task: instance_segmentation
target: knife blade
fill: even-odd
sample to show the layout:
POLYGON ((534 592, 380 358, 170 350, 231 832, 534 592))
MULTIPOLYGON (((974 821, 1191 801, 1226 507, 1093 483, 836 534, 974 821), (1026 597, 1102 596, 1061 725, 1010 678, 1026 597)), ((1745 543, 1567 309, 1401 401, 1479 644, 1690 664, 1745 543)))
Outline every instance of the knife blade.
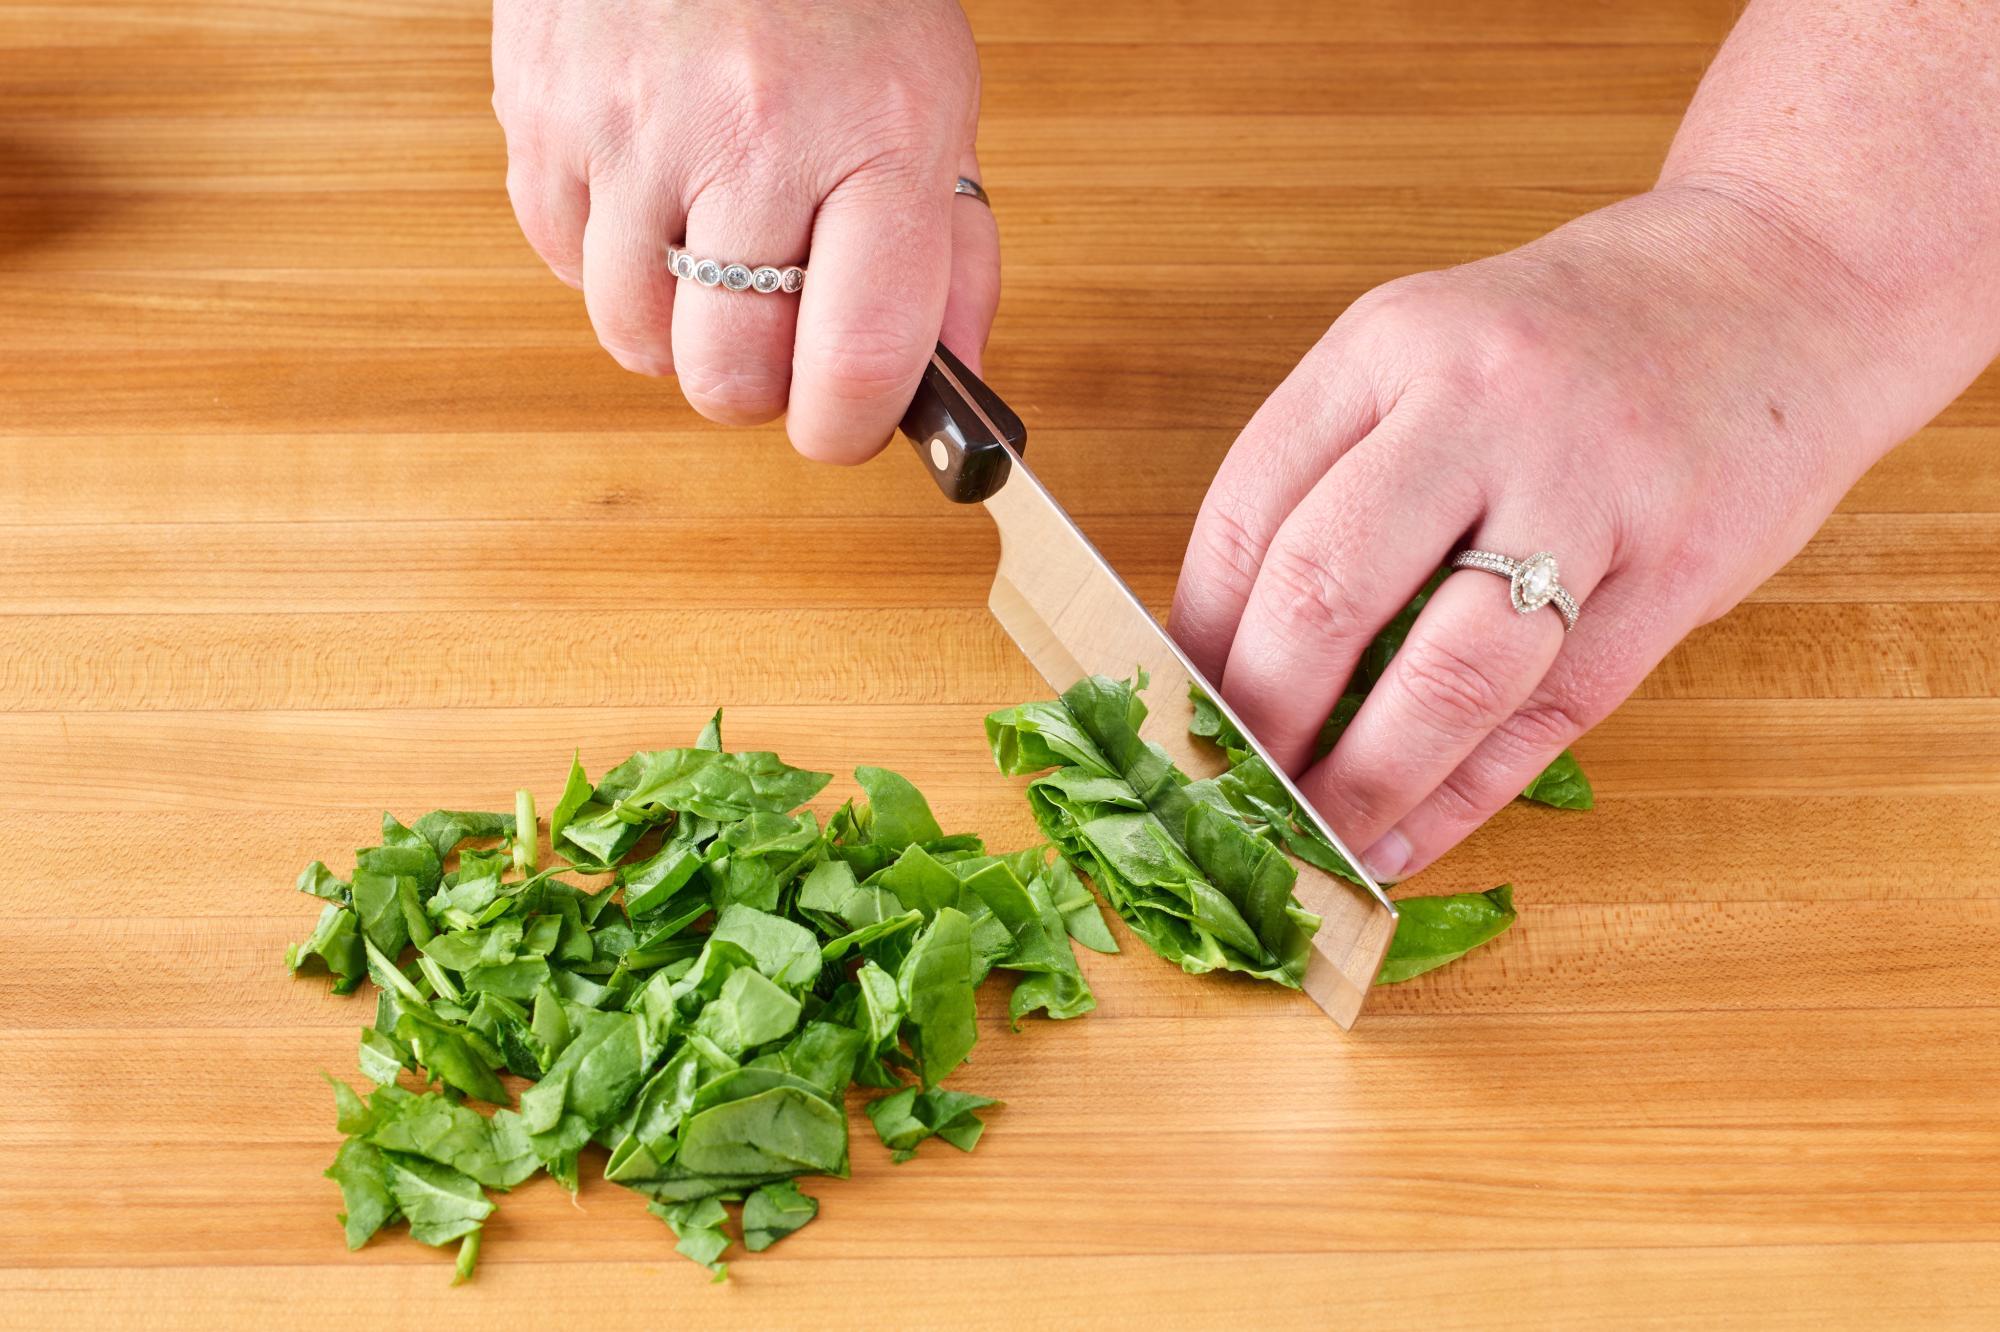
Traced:
POLYGON ((1395 931, 1397 909, 1351 853, 1085 535, 1023 460, 1027 432, 1017 415, 940 343, 901 426, 934 479, 955 503, 982 503, 999 529, 1002 551, 988 603, 995 617, 1057 694, 1091 674, 1124 679, 1140 668, 1151 679, 1141 737, 1157 745, 1194 779, 1218 774, 1226 765, 1221 753, 1190 735, 1190 685, 1208 696, 1276 776, 1308 825, 1341 853, 1362 881, 1357 886, 1300 861, 1294 893, 1305 908, 1321 917, 1301 987, 1343 1029, 1354 1025, 1395 931))

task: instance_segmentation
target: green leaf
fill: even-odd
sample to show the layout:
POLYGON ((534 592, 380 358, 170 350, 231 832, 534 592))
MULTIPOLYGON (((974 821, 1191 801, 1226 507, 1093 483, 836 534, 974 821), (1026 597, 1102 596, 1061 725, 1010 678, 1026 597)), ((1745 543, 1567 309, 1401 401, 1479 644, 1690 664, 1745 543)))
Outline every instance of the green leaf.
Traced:
POLYGON ((509 1189, 529 1177, 541 1164, 530 1144, 519 1115, 503 1110, 490 1118, 435 1091, 393 1099, 376 1112, 364 1136, 374 1145, 386 1151, 425 1158, 447 1166, 490 1188, 509 1189))
POLYGON ((493 1069, 469 1043, 473 1033, 440 1018, 426 1009, 419 1007, 406 1010, 399 1019, 395 1035, 410 1046, 417 1061, 433 1078, 469 1096, 497 1104, 504 1104, 508 1098, 493 1069))
POLYGON ((847 1147, 845 1114, 815 1092, 794 1086, 780 1086, 707 1108, 689 1117, 682 1130, 678 1159, 686 1169, 705 1174, 766 1175, 801 1173, 839 1173, 845 1170, 847 1147))
POLYGON ((832 775, 793 769, 770 752, 726 754, 704 749, 644 751, 607 773, 595 792, 597 801, 632 811, 636 817, 649 810, 678 811, 724 821, 737 821, 757 812, 786 814, 821 791, 832 775))
POLYGON ((787 1036, 795 1029, 802 1009, 798 1000, 753 968, 744 968, 733 972, 723 984, 720 994, 703 1008, 693 1029, 733 1056, 787 1036))
POLYGON ((1068 935, 1084 947, 1103 954, 1115 954, 1120 950, 1104 919, 1096 898, 1077 876, 1065 858, 1058 856, 1042 873, 1045 888, 1053 904, 1061 915, 1068 935))
POLYGON ((340 1184, 345 1211, 338 1216, 344 1228, 347 1247, 351 1250, 359 1249, 378 1230, 398 1215, 398 1204, 390 1189, 388 1163, 378 1148, 358 1139, 349 1138, 342 1144, 324 1175, 340 1184))
POLYGON ((508 837, 513 835, 515 822, 512 816, 502 813, 435 810, 419 819, 413 829, 432 849, 439 860, 446 858, 466 840, 508 837))
POLYGON ((426 1245, 441 1246, 475 1231, 495 1209, 475 1180, 448 1166, 423 1158, 383 1151, 389 1189, 398 1209, 409 1219, 412 1236, 426 1245))
POLYGON ((727 905, 721 909, 709 938, 712 943, 728 942, 737 945, 751 958, 758 971, 778 985, 795 990, 810 986, 818 977, 821 966, 820 948, 812 932, 803 926, 779 916, 740 905, 727 905))
POLYGON ((758 1187, 745 1201, 742 1217, 745 1247, 752 1252, 762 1251, 812 1221, 818 1213, 818 1200, 801 1192, 795 1181, 786 1180, 758 1187))
POLYGON ((925 1087, 934 1086, 960 1065, 977 1040, 976 1015, 973 993, 970 921, 954 907, 941 908, 913 944, 897 976, 898 992, 911 1029, 910 1042, 925 1087))
POLYGON ((1590 782, 1571 752, 1565 749, 1549 766, 1532 781, 1522 794, 1523 799, 1555 807, 1589 811, 1594 805, 1594 793, 1590 782))
POLYGON ((363 942, 355 913, 339 903, 330 902, 323 909, 312 934, 305 942, 288 947, 286 958, 288 968, 294 973, 323 970, 334 976, 334 992, 344 994, 353 991, 367 970, 363 942))
POLYGON ((344 903, 350 900, 350 885, 334 876, 322 862, 315 860, 297 878, 298 891, 334 902, 344 903))
POLYGON ((692 1202, 678 1203, 655 1202, 647 1209, 665 1222, 677 1237, 676 1251, 715 1272, 717 1281, 726 1278, 727 1265, 719 1260, 730 1244, 722 1228, 727 1214, 719 1201, 711 1197, 692 1202))
POLYGON ((402 884, 407 881, 414 891, 415 878, 386 874, 374 870, 357 868, 352 889, 354 906, 366 939, 388 957, 396 957, 411 940, 401 898, 402 884))
POLYGON ((943 832, 922 793, 904 777, 887 769, 864 766, 855 768, 855 777, 868 797, 867 833, 869 842, 899 850, 913 843, 930 842, 943 837, 943 832))
POLYGON ((549 818, 551 848, 556 846, 573 817, 591 797, 593 788, 580 762, 580 751, 573 751, 572 765, 563 791, 549 818))
POLYGON ((721 727, 723 710, 718 708, 704 726, 695 743, 694 748, 716 752, 722 752, 721 727))
POLYGON ((913 1156, 919 1143, 932 1136, 940 1136, 962 1151, 970 1152, 984 1129, 975 1111, 1000 1104, 997 1100, 967 1093, 941 1089, 919 1091, 916 1087, 910 1087, 868 1103, 866 1110, 882 1142, 894 1152, 894 1159, 900 1163, 913 1156))
POLYGON ((1397 901, 1399 917, 1395 934, 1377 979, 1379 984, 1401 982, 1450 962, 1503 933, 1516 919, 1511 885, 1503 885, 1482 893, 1404 898, 1397 901))
POLYGON ((382 820, 382 845, 356 851, 357 875, 362 869, 388 878, 409 877, 415 879, 420 892, 427 895, 437 887, 442 873, 441 859, 435 848, 427 838, 397 821, 392 815, 385 813, 382 820))
POLYGON ((365 1027, 361 1030, 358 1060, 361 1071, 372 1081, 380 1085, 393 1084, 406 1066, 406 1062, 411 1056, 407 1047, 393 1037, 385 1034, 373 1027, 365 1027))

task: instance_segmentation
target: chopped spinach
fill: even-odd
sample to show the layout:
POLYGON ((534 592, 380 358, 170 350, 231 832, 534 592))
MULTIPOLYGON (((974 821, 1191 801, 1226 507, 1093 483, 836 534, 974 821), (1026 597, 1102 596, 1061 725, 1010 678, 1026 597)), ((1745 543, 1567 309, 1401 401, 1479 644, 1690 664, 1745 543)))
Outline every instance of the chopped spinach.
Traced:
MULTIPOLYGON (((1230 765, 1221 777, 1192 782, 1137 732, 1147 713, 1138 693, 1145 684, 1094 677, 1079 682, 1056 701, 1025 704, 990 714, 985 724, 990 748, 1002 773, 1033 776, 1026 794, 1037 823, 1066 860, 1094 883, 1114 910, 1151 949, 1193 973, 1227 968, 1296 988, 1318 923, 1291 895, 1297 871, 1285 854, 1358 883, 1354 868, 1302 818, 1284 788, 1218 706, 1195 687, 1190 733, 1217 745, 1230 765)), ((1400 901, 1401 924, 1378 980, 1393 983, 1446 963, 1503 932, 1515 918, 1509 887, 1463 897, 1413 898, 1400 901)), ((1441 570, 1369 645, 1318 738, 1317 755, 1328 753, 1383 674, 1445 572, 1441 570)), ((1594 801, 1591 785, 1573 755, 1565 751, 1523 791, 1522 799, 1564 808, 1589 809, 1594 801)), ((1076 916, 1057 905, 1072 937, 1092 948, 1109 942, 1094 912, 1076 916)), ((1054 984, 1039 977, 1023 987, 1054 984)))
POLYGON ((322 909, 312 936, 286 954, 293 971, 326 970, 344 994, 368 975, 380 989, 357 1052, 369 1094, 335 1083, 341 1146, 328 1175, 340 1185, 350 1248, 400 1219, 426 1244, 458 1243, 457 1279, 472 1275, 492 1198, 545 1171, 574 1191, 580 1152, 594 1142, 608 1150, 606 1179, 646 1196, 687 1257, 725 1275, 727 1203, 741 1202, 744 1246, 759 1251, 811 1221, 819 1206, 794 1181, 848 1172, 847 1089, 856 1084, 890 1091, 869 1112, 899 1159, 931 1135, 969 1151, 982 1129, 974 1110, 998 1103, 938 1086, 965 1062, 978 1037, 974 989, 994 969, 1014 975, 1010 1016, 1077 1017, 1096 1004, 1071 943, 1116 950, 1090 892, 1046 846, 995 856, 974 835, 946 834, 918 788, 885 768, 858 768, 860 795, 823 822, 801 807, 829 781, 760 752, 724 752, 719 712, 690 749, 641 752, 593 785, 575 756, 541 847, 526 791, 511 815, 435 811, 409 827, 385 817, 381 845, 361 850, 349 881, 314 861, 297 883, 322 909))

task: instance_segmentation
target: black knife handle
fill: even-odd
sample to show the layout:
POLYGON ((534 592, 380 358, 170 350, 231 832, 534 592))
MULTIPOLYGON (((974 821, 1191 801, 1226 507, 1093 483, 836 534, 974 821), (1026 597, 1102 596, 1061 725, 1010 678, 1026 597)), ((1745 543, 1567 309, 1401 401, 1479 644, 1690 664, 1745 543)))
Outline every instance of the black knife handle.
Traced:
POLYGON ((1018 415, 940 343, 936 348, 914 398, 899 425, 944 495, 956 503, 979 503, 994 494, 1005 481, 1011 465, 1003 442, 1018 452, 1025 449, 1026 430, 1018 415))

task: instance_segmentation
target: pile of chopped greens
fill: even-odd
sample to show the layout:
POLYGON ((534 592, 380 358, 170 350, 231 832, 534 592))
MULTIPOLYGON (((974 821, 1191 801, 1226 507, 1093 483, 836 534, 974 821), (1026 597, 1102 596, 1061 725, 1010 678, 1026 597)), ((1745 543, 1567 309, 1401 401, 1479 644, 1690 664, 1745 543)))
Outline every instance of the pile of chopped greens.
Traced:
MULTIPOLYGON (((348 881, 314 861, 297 886, 326 902, 312 936, 286 954, 292 972, 325 971, 344 995, 368 978, 379 988, 373 1024, 360 1032, 359 1065, 374 1087, 366 1097, 334 1081, 341 1146, 327 1174, 341 1186, 350 1249, 400 1218, 421 1243, 458 1243, 457 1279, 472 1275, 491 1198, 545 1170, 574 1193, 584 1147, 606 1149, 605 1179, 646 1196, 685 1255, 724 1277, 729 1202, 739 1202, 744 1247, 761 1251, 814 1219, 819 1206, 797 1179, 849 1173, 847 1094, 852 1086, 882 1091, 863 1107, 882 1143, 902 1162, 933 1136, 970 1152, 993 1100, 939 1085, 966 1060, 977 1038, 974 991, 995 970, 1014 974, 1009 1016, 1078 1017, 1095 1003, 1072 946, 1118 951, 1084 874, 1147 947, 1191 972, 1229 970, 1298 988, 1319 921, 1293 897, 1297 859, 1354 881, 1354 870, 1301 816, 1283 786, 1211 702, 1196 692, 1192 732, 1220 747, 1229 764, 1218 777, 1192 781, 1140 735, 1143 683, 1089 677, 1055 700, 1005 709, 986 718, 987 737, 1002 772, 1035 775, 1025 793, 1048 845, 996 856, 973 834, 945 835, 921 792, 893 771, 856 768, 865 801, 844 803, 824 824, 805 806, 831 780, 762 752, 724 753, 718 712, 691 748, 637 753, 593 785, 577 761, 550 816, 545 869, 532 798, 521 792, 512 815, 438 810, 407 827, 385 814, 380 845, 360 850, 348 881), (502 1072, 527 1081, 515 1106, 502 1072)), ((1445 964, 1502 933, 1515 919, 1510 886, 1482 893, 1406 898, 1380 981, 1398 982, 1445 964)), ((1325 753, 1383 672, 1430 587, 1374 642, 1320 738, 1325 753)), ((1591 785, 1566 752, 1523 795, 1545 804, 1589 809, 1591 785)))
MULTIPOLYGON (((1358 884, 1354 868, 1300 813, 1284 786, 1209 698, 1193 688, 1191 733, 1220 747, 1229 767, 1218 777, 1190 781, 1161 749, 1138 736, 1147 711, 1137 692, 1145 685, 1091 676, 1068 689, 1058 701, 1032 703, 992 713, 985 721, 989 745, 1003 773, 1036 774, 1026 792, 1036 823, 1067 859, 1094 883, 1112 908, 1150 949, 1192 973, 1230 969, 1297 988, 1318 921, 1291 895, 1298 869, 1284 853, 1358 884)), ((1401 899, 1397 930, 1377 981, 1400 982, 1448 963, 1503 933, 1516 919, 1510 884, 1484 892, 1401 899)), ((1325 756, 1383 673, 1443 574, 1442 570, 1368 647, 1344 695, 1320 732, 1316 756, 1325 756)), ((1522 793, 1525 800, 1586 810, 1594 803, 1590 783, 1566 750, 1522 793)))
POLYGON ((341 1187, 350 1249, 400 1217, 424 1244, 458 1243, 458 1279, 472 1275, 491 1198, 544 1170, 576 1191, 581 1149, 593 1142, 609 1151, 604 1177, 646 1196, 688 1257, 724 1275, 726 1201, 740 1201, 744 1247, 760 1251, 812 1220, 818 1208, 798 1177, 848 1174, 847 1090, 854 1084, 887 1092, 865 1106, 883 1144, 904 1161, 932 1136, 969 1152, 991 1099, 941 1087, 976 1043, 974 989, 997 969, 1015 974, 1009 1016, 1077 1017, 1095 1005, 1070 943, 1117 951, 1091 892, 1045 847, 991 856, 977 836, 944 834, 920 791, 896 773, 863 766, 855 774, 867 800, 844 804, 823 825, 804 805, 830 781, 763 752, 723 753, 719 712, 693 748, 638 753, 593 785, 576 762, 549 820, 548 847, 564 860, 543 869, 532 801, 523 792, 514 815, 436 811, 408 827, 385 815, 381 845, 360 850, 349 881, 313 862, 298 887, 327 901, 311 937, 287 951, 292 971, 326 971, 341 994, 370 978, 379 989, 374 1022, 360 1033, 359 1066, 375 1088, 365 1097, 334 1082, 342 1145, 328 1173, 341 1187), (530 1081, 515 1107, 502 1072, 530 1081))

